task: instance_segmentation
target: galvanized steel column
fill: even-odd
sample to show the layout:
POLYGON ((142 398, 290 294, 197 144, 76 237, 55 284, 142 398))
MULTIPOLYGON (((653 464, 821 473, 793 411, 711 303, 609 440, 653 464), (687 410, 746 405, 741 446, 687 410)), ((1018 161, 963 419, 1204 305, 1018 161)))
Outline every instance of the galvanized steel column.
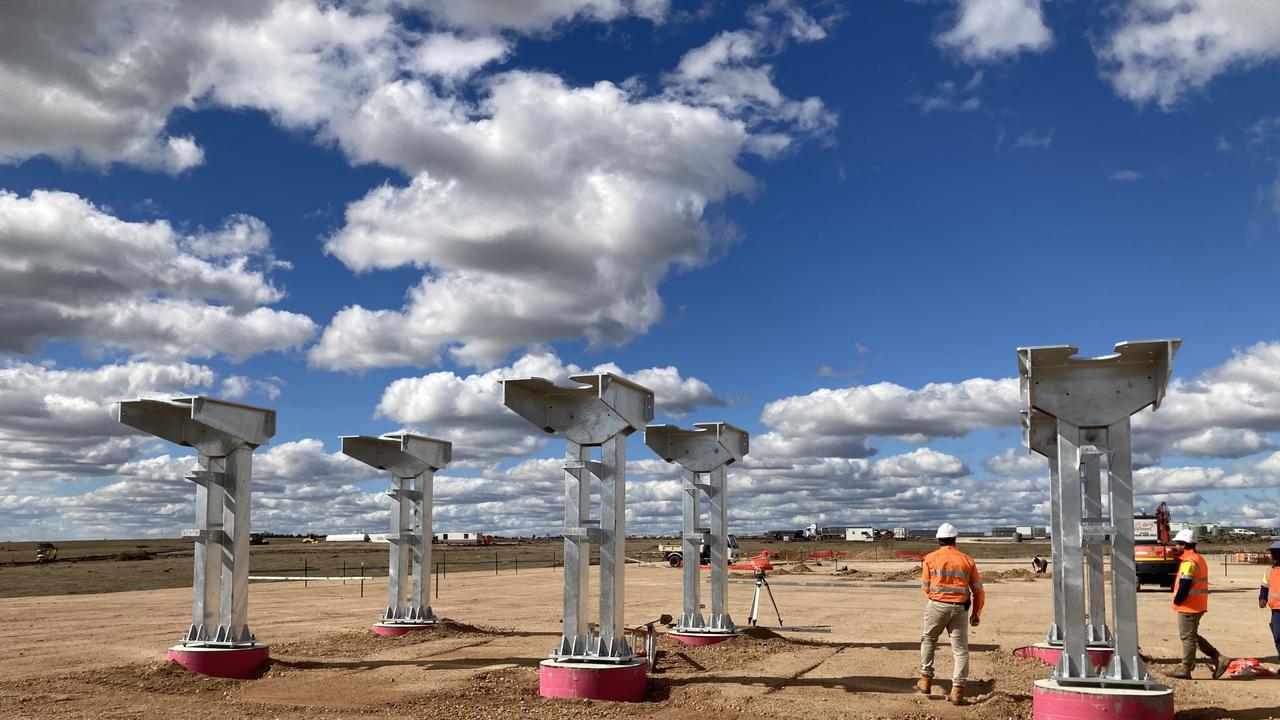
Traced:
MULTIPOLYGON (((1101 536, 1085 537, 1085 561, 1087 577, 1086 587, 1087 595, 1087 641, 1090 645, 1107 644, 1110 640, 1110 633, 1106 622, 1105 601, 1106 593, 1103 563, 1103 546, 1106 541, 1101 536)), ((1086 527, 1102 528, 1106 521, 1102 511, 1101 492, 1100 455, 1095 453, 1083 459, 1084 504, 1084 520, 1086 527)), ((1091 444, 1095 441, 1090 436, 1096 431, 1085 431, 1086 440, 1091 444)))
POLYGON ((247 624, 251 489, 252 483, 252 448, 240 444, 225 457, 225 477, 223 517, 222 521, 225 544, 222 548, 223 560, 221 572, 220 633, 225 633, 225 640, 235 642, 246 642, 250 639, 247 624))
POLYGON ((430 606, 431 591, 430 593, 433 528, 433 490, 434 470, 428 470, 415 477, 412 515, 415 531, 412 538, 413 548, 413 561, 412 610, 417 620, 434 620, 435 616, 430 606))
POLYGON ((729 616, 727 598, 728 533, 727 512, 727 472, 724 465, 710 472, 708 494, 709 498, 710 536, 708 540, 711 546, 710 561, 711 626, 721 629, 732 627, 732 622, 729 616))
POLYGON ((1110 452, 1108 462, 1111 519, 1115 527, 1111 549, 1112 577, 1112 601, 1115 631, 1114 636, 1114 652, 1105 676, 1112 679, 1141 681, 1149 677, 1138 649, 1137 604, 1137 584, 1134 554, 1132 481, 1131 420, 1127 416, 1108 427, 1109 448, 1110 452))
POLYGON ((598 654, 614 657, 623 657, 631 654, 625 643, 624 629, 625 585, 623 581, 625 561, 625 483, 626 437, 615 435, 602 445, 602 457, 600 541, 600 633, 598 654))
POLYGON ((566 440, 565 451, 564 565, 564 585, 561 654, 571 655, 590 645, 587 624, 588 612, 590 541, 583 523, 587 520, 590 506, 590 487, 588 465, 590 449, 566 440))
POLYGON ((699 628, 705 624, 701 611, 700 586, 701 544, 703 537, 698 531, 701 506, 701 491, 698 485, 699 473, 686 469, 684 473, 684 491, 682 495, 683 508, 682 527, 682 550, 683 566, 682 589, 682 615, 679 623, 681 627, 699 628))
POLYGON ((1059 418, 1057 447, 1061 491, 1062 543, 1063 556, 1061 569, 1065 591, 1063 606, 1064 648, 1058 665, 1053 674, 1054 678, 1083 678, 1090 672, 1091 666, 1086 650, 1085 613, 1084 601, 1085 597, 1083 558, 1081 470, 1079 450, 1080 429, 1059 418))
POLYGON ((1053 622, 1046 636, 1046 642, 1051 645, 1061 645, 1063 641, 1064 612, 1063 605, 1066 589, 1063 568, 1061 503, 1062 489, 1059 460, 1055 456, 1050 458, 1051 518, 1050 530, 1051 534, 1051 558, 1053 597, 1053 622))
POLYGON ((411 506, 407 501, 406 494, 410 489, 411 478, 396 475, 393 479, 393 490, 396 506, 392 511, 389 558, 388 595, 388 608, 386 614, 387 620, 405 617, 406 596, 410 580, 409 575, 411 551, 407 545, 410 538, 411 528, 410 524, 411 506))

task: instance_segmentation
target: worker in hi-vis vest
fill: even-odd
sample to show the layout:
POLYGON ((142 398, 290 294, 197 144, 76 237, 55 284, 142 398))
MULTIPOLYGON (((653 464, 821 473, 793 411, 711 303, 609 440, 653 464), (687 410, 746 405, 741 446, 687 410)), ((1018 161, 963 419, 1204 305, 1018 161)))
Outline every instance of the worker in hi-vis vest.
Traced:
POLYGON ((1199 633, 1199 625, 1208 608, 1209 590, 1208 563, 1196 550, 1196 537, 1190 529, 1184 529, 1175 534, 1174 543, 1179 552, 1180 563, 1172 598, 1172 608, 1177 615, 1182 649, 1181 665, 1170 672, 1169 677, 1189 680, 1195 664, 1197 647, 1209 657, 1213 678, 1220 678, 1226 671, 1229 661, 1199 633))
POLYGON ((1275 541, 1270 548, 1270 553, 1272 565, 1264 576, 1258 599, 1259 608, 1265 607, 1270 609, 1270 628, 1278 659, 1280 656, 1280 541, 1275 541))
POLYGON ((963 703, 964 689, 968 674, 968 625, 978 626, 985 599, 985 594, 975 561, 956 547, 957 529, 949 523, 943 523, 937 530, 936 537, 940 548, 924 557, 921 568, 921 587, 928 597, 924 617, 921 647, 921 677, 917 685, 921 693, 930 694, 934 671, 933 662, 938 638, 944 630, 948 631, 954 660, 953 679, 949 701, 958 705, 963 703))

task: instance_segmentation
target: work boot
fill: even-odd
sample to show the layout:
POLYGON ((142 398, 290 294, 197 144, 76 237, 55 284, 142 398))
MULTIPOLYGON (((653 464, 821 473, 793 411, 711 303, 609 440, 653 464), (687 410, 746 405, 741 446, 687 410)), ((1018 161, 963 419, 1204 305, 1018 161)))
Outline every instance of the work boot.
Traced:
POLYGON ((964 705, 964 691, 963 686, 953 685, 948 698, 949 702, 955 705, 964 705))
POLYGON ((1184 665, 1180 665, 1167 673, 1167 676, 1176 679, 1191 679, 1191 668, 1184 665))
POLYGON ((1226 672, 1230 663, 1230 661, 1224 656, 1220 654, 1215 658, 1212 674, 1213 679, 1220 679, 1226 672))
POLYGON ((917 687, 920 693, 928 695, 931 694, 931 685, 932 677, 928 676, 921 676, 917 684, 917 687))

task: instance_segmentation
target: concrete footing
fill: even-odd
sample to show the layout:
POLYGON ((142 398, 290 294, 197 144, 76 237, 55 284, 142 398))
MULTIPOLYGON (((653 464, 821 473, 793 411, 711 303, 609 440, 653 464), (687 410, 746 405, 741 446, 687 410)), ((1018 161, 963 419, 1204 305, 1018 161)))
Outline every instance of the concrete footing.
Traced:
POLYGON ((669 634, 671 638, 683 644, 691 646, 703 646, 716 644, 739 636, 739 632, 713 631, 674 628, 669 634))
POLYGON ((1055 680, 1039 680, 1035 682, 1033 700, 1033 720, 1172 720, 1174 716, 1174 702, 1172 689, 1158 685, 1150 689, 1103 688, 1059 685, 1055 680))
POLYGON ((380 622, 373 625, 373 632, 379 635, 386 636, 402 636, 413 631, 433 628, 436 624, 435 620, 430 622, 416 622, 412 623, 404 622, 380 622))
MULTIPOLYGON (((1052 666, 1056 666, 1063 650, 1062 646, 1055 646, 1044 643, 1039 643, 1034 645, 1017 648, 1014 652, 1015 656, 1038 659, 1052 666)), ((1094 668, 1105 668, 1110 661, 1114 649, 1107 647, 1089 647, 1086 651, 1091 663, 1094 668)))
POLYGON ((561 662, 553 660, 545 660, 540 663, 539 674, 539 694, 543 697, 638 702, 644 698, 648 664, 643 660, 626 663, 603 663, 561 662))
POLYGON ((184 645, 172 646, 167 653, 167 659, 193 672, 213 677, 235 679, 249 679, 255 677, 269 659, 269 646, 256 643, 250 646, 233 648, 184 645))

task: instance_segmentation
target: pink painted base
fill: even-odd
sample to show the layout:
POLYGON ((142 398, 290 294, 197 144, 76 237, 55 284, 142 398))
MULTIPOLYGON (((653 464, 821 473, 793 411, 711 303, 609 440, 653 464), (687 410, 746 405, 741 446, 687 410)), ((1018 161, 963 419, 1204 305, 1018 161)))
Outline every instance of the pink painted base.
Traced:
POLYGON ((643 661, 621 664, 559 662, 552 660, 545 660, 540 663, 539 693, 542 697, 637 702, 643 699, 645 691, 647 664, 643 661))
MULTIPOLYGON (((1014 650, 1014 654, 1020 657, 1032 658, 1041 660, 1049 665, 1056 666, 1063 650, 1061 646, 1052 646, 1042 643, 1036 645, 1020 647, 1014 650)), ((1086 652, 1094 668, 1105 668, 1110 661, 1113 652, 1112 648, 1088 648, 1086 652)))
POLYGON ((395 637, 402 636, 413 631, 428 629, 434 627, 435 623, 424 623, 404 624, 396 623, 392 624, 382 623, 373 624, 373 632, 379 635, 395 637))
POLYGON ((684 632, 674 631, 669 633, 669 636, 680 643, 691 646, 703 646, 716 644, 730 639, 738 637, 738 633, 712 633, 684 632))
POLYGON ((1061 686, 1052 680, 1040 680, 1035 682, 1033 701, 1033 720, 1172 720, 1174 716, 1174 702, 1172 689, 1158 685, 1153 690, 1072 687, 1061 686))
POLYGON ((193 672, 213 677, 233 679, 250 679, 256 676, 269 659, 269 646, 258 644, 250 647, 240 648, 220 648, 185 646, 176 646, 169 648, 166 658, 193 672))

